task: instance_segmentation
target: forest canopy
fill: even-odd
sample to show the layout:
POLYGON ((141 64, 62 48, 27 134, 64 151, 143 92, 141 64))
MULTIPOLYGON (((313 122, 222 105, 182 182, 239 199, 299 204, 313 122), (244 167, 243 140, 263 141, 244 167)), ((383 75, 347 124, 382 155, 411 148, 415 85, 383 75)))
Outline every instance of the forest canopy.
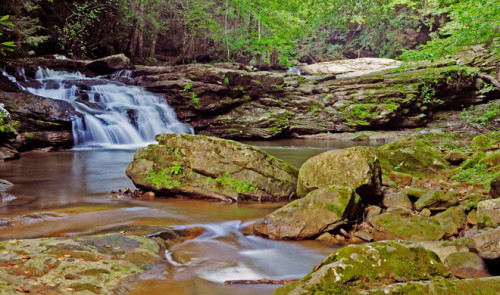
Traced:
POLYGON ((438 58, 474 44, 485 44, 492 54, 499 54, 500 16, 500 6, 497 0, 368 0, 351 1, 329 0, 211 0, 90 0, 86 1, 38 0, 17 1, 4 0, 0 12, 0 53, 12 56, 23 56, 59 53, 74 58, 94 58, 122 52, 135 59, 150 63, 160 59, 175 63, 222 61, 233 61, 256 64, 289 65, 291 61, 311 62, 371 56, 397 58, 412 60, 438 58))

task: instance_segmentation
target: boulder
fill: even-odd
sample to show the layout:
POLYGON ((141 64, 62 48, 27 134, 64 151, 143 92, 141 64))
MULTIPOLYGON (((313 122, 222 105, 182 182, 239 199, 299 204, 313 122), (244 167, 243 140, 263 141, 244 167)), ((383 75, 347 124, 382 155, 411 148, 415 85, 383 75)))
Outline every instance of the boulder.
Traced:
POLYGON ((87 64, 87 68, 92 71, 99 74, 110 74, 114 72, 119 70, 130 69, 131 65, 130 59, 123 54, 119 54, 115 55, 109 56, 95 60, 87 64))
POLYGON ((303 198, 294 201, 268 215, 254 224, 254 233, 274 239, 301 239, 313 237, 329 231, 333 230, 349 221, 354 221, 362 211, 362 204, 359 197, 352 188, 345 186, 328 186, 312 191, 303 198))
POLYGON ((489 227, 496 227, 500 225, 500 199, 490 199, 492 200, 487 200, 479 202, 477 206, 477 217, 478 221, 482 226, 489 227))
POLYGON ((148 238, 115 234, 70 238, 48 238, 4 241, 0 243, 2 254, 0 261, 0 294, 37 293, 62 294, 68 293, 89 294, 112 294, 123 293, 123 286, 124 282, 149 269, 156 263, 160 263, 162 259, 159 255, 160 247, 158 243, 148 238))
POLYGON ((13 187, 14 185, 14 184, 7 180, 1 179, 0 180, 0 192, 6 191, 7 190, 13 187))
POLYGON ((299 281, 283 286, 275 291, 274 295, 289 294, 357 294, 362 290, 370 289, 385 284, 389 284, 397 282, 425 280, 429 279, 444 278, 449 276, 449 272, 435 253, 418 247, 408 247, 403 244, 392 241, 378 242, 361 245, 351 245, 335 251, 326 258, 311 272, 299 281))
POLYGON ((467 216, 462 206, 456 206, 448 208, 446 211, 437 214, 433 217, 438 221, 445 233, 445 237, 447 238, 458 235, 459 231, 464 228, 466 221, 467 216))
POLYGON ((302 197, 314 190, 323 186, 332 185, 346 185, 354 188, 361 197, 365 203, 375 203, 379 201, 381 196, 381 172, 379 162, 374 148, 366 147, 353 147, 340 150, 334 150, 323 153, 309 159, 300 167, 297 189, 298 196, 302 197))
POLYGON ((455 276, 463 279, 468 278, 474 278, 489 277, 490 275, 486 265, 482 258, 477 254, 472 252, 459 252, 450 254, 443 263, 450 269, 451 273, 455 276))
POLYGON ((453 194, 448 192, 442 191, 429 191, 421 197, 415 202, 415 207, 417 210, 421 210, 424 208, 428 208, 432 211, 442 211, 458 203, 458 198, 453 194))
POLYGON ((494 228, 477 232, 473 239, 474 239, 475 245, 479 255, 480 256, 485 259, 493 259, 500 258, 500 227, 494 228))
POLYGON ((412 208, 412 204, 408 197, 402 192, 392 192, 394 193, 389 193, 385 194, 383 201, 383 205, 387 208, 413 209, 412 208))
POLYGON ((470 239, 461 238, 454 241, 413 241, 411 242, 407 241, 401 242, 410 247, 421 247, 433 252, 437 254, 442 262, 446 260, 448 256, 454 253, 458 253, 474 251, 474 241, 470 239))
POLYGON ((295 197, 298 169, 252 146, 213 137, 182 134, 160 134, 155 137, 159 143, 143 148, 136 152, 134 159, 127 168, 126 173, 136 186, 147 191, 154 191, 161 195, 178 195, 199 198, 204 198, 231 201, 251 200, 256 201, 267 201, 288 200, 295 197))
POLYGON ((359 294, 367 295, 370 294, 417 294, 440 295, 447 294, 451 295, 456 294, 479 294, 500 294, 500 277, 493 277, 491 278, 468 279, 460 280, 438 279, 427 281, 400 283, 379 288, 360 292, 359 294))
POLYGON ((389 143, 378 148, 378 155, 383 172, 388 175, 395 170, 399 172, 414 176, 427 178, 432 177, 438 177, 437 171, 451 168, 444 158, 440 150, 436 147, 427 141, 421 140, 407 140, 389 143))
POLYGON ((381 214, 370 219, 369 222, 374 228, 373 234, 374 240, 397 239, 415 241, 436 241, 441 239, 445 233, 436 219, 431 217, 426 217, 413 215, 411 211, 402 209, 394 209, 381 214))

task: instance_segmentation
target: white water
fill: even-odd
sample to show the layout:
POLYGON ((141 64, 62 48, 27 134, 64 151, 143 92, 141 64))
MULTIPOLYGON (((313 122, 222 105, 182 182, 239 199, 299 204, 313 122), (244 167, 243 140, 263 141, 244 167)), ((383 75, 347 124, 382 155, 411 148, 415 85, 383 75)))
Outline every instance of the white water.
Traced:
MULTIPOLYGON (((73 125, 73 135, 76 148, 122 148, 143 146, 154 141, 155 135, 161 133, 194 133, 192 128, 178 121, 175 112, 161 96, 149 92, 140 87, 134 86, 128 86, 122 83, 101 78, 89 78, 80 73, 71 73, 40 68, 36 74, 35 81, 17 81, 22 88, 34 94, 44 97, 68 101, 72 104, 80 115, 74 118, 73 125)), ((112 78, 130 78, 130 72, 119 72, 112 78)))

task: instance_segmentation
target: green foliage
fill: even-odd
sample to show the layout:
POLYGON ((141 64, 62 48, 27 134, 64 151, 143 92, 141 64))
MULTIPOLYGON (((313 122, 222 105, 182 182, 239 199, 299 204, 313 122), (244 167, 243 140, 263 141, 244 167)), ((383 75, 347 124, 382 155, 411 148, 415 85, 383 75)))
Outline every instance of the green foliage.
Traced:
POLYGON ((186 92, 190 90, 193 86, 193 84, 191 83, 189 83, 187 84, 186 85, 184 88, 185 93, 186 92))
MULTIPOLYGON (((177 170, 173 168, 176 166, 172 167, 170 171, 168 171, 164 168, 157 172, 153 170, 149 170, 147 173, 147 177, 144 179, 153 185, 158 189, 160 189, 164 187, 168 189, 172 189, 180 185, 179 181, 175 179, 172 179, 172 175, 174 175, 177 170)), ((182 167, 181 170, 182 172, 182 167)))
POLYGON ((17 132, 18 122, 12 120, 8 111, 3 108, 3 104, 0 104, 0 133, 10 133, 17 134, 17 132))
POLYGON ((177 162, 173 162, 174 166, 172 166, 170 171, 171 173, 171 175, 176 175, 180 174, 183 170, 182 166, 180 166, 177 162))
MULTIPOLYGON (((14 51, 15 43, 12 41, 3 41, 5 42, 0 42, 0 54, 4 55, 5 57, 6 53, 6 52, 10 52, 14 51)), ((2 27, 9 26, 14 26, 13 22, 8 21, 9 17, 9 15, 5 15, 5 16, 0 17, 0 36, 4 35, 3 34, 2 27)))
POLYGON ((465 211, 468 212, 472 210, 477 209, 477 206, 479 202, 478 201, 466 200, 465 203, 465 211))
POLYGON ((464 169, 460 168, 459 172, 450 179, 471 184, 481 184, 486 189, 490 190, 490 185, 496 175, 495 173, 490 173, 489 169, 487 164, 478 163, 471 168, 464 169))
POLYGON ((195 105, 196 106, 198 106, 200 102, 200 98, 197 96, 195 92, 193 92, 191 97, 192 101, 195 105))
POLYGON ((438 6, 434 14, 445 16, 450 19, 439 30, 439 34, 434 34, 431 41, 415 50, 405 51, 401 57, 404 60, 413 60, 434 59, 455 53, 467 46, 478 44, 487 44, 491 54, 500 55, 500 11, 497 0, 442 0, 438 2, 438 6))
POLYGON ((233 178, 229 177, 229 173, 224 173, 223 176, 218 177, 215 179, 216 183, 217 183, 223 187, 228 186, 229 186, 236 192, 240 194, 245 193, 251 191, 258 191, 258 188, 254 186, 251 182, 247 181, 243 181, 233 178))

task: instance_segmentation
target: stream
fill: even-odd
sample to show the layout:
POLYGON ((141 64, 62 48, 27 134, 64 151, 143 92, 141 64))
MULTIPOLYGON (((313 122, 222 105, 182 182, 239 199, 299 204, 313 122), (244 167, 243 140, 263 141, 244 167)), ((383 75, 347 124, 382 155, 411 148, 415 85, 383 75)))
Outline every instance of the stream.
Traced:
MULTIPOLYGON (((73 120, 73 132, 76 145, 74 150, 45 153, 37 151, 24 153, 20 160, 0 163, 0 179, 7 179, 16 185, 7 192, 13 196, 9 201, 0 203, 0 240, 63 236, 75 236, 99 233, 118 226, 174 226, 178 228, 204 228, 203 235, 174 246, 164 253, 169 262, 143 274, 131 287, 131 294, 171 294, 175 295, 214 294, 240 295, 247 294, 271 294, 278 285, 223 285, 228 280, 283 279, 299 279, 340 245, 330 245, 317 241, 272 241, 255 236, 242 234, 242 229, 283 205, 283 203, 243 203, 239 204, 172 198, 158 198, 153 201, 115 200, 109 198, 110 191, 134 186, 124 173, 137 148, 153 141, 156 133, 192 133, 192 128, 177 121, 175 113, 160 97, 139 88, 100 78, 88 78, 78 73, 56 72, 40 68, 34 81, 19 81, 19 85, 34 94, 69 101, 80 115, 73 120)), ((307 159, 324 151, 358 145, 352 142, 282 140, 278 141, 250 141, 244 142, 260 147, 271 154, 298 167, 307 159)))
MULTIPOLYGON (((8 192, 18 198, 0 206, 0 217, 18 218, 19 222, 12 226, 0 229, 0 240, 57 236, 74 236, 94 233, 122 225, 201 227, 205 229, 205 233, 197 238, 172 247, 167 255, 172 266, 167 269, 161 268, 144 275, 134 285, 132 294, 165 294, 167 289, 169 294, 271 294, 278 285, 238 285, 224 286, 223 281, 242 279, 286 279, 302 277, 338 246, 315 241, 273 241, 254 236, 246 236, 239 232, 241 228, 280 207, 282 203, 258 203, 238 204, 171 198, 159 198, 154 201, 113 200, 108 198, 110 190, 134 186, 123 172, 132 158, 135 150, 117 149, 98 149, 51 152, 26 152, 21 159, 0 163, 0 179, 7 179, 16 185, 8 192)), ((356 144, 351 142, 283 140, 267 142, 245 142, 260 146, 268 152, 298 166, 310 157, 330 149, 341 148, 356 144)))

